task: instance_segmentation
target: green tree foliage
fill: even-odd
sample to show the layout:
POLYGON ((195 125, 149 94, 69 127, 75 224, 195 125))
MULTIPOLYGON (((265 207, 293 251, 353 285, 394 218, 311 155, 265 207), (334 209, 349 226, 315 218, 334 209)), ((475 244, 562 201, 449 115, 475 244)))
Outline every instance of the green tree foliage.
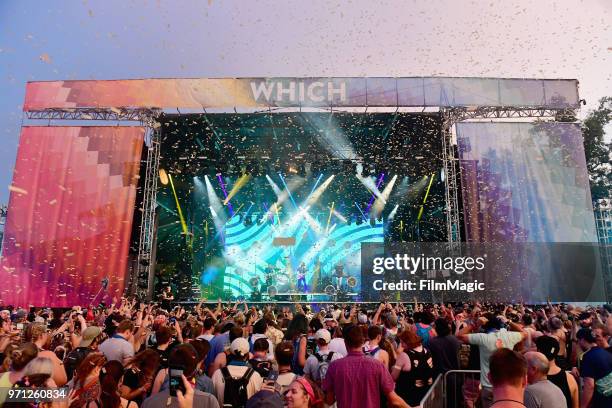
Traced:
POLYGON ((605 97, 599 100, 599 105, 596 110, 591 111, 582 123, 582 129, 584 140, 584 147, 588 172, 589 174, 592 199, 596 200, 609 197, 612 190, 612 167, 611 163, 612 155, 612 143, 607 143, 604 139, 606 125, 612 121, 612 97, 605 97))

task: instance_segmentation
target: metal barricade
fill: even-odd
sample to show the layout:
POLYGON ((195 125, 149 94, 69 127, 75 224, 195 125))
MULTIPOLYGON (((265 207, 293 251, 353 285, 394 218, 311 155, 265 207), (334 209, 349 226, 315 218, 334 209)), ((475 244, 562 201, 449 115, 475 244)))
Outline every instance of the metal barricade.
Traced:
POLYGON ((444 379, 442 375, 439 375, 421 401, 419 407, 422 408, 444 408, 444 379))
POLYGON ((480 370, 452 370, 444 373, 443 384, 443 408, 475 408, 477 401, 480 394, 480 370))

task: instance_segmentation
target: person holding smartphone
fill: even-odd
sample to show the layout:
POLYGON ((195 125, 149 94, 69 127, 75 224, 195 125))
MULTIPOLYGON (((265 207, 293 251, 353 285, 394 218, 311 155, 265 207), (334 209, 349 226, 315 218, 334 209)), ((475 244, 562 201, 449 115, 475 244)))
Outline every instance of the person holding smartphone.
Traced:
POLYGON ((182 408, 191 406, 195 407, 210 408, 219 408, 219 403, 214 395, 199 390, 195 388, 195 382, 194 378, 198 371, 197 366, 198 361, 196 349, 191 344, 185 343, 177 346, 173 348, 169 358, 169 367, 166 371, 169 378, 169 387, 159 392, 153 394, 142 403, 141 408, 182 408))

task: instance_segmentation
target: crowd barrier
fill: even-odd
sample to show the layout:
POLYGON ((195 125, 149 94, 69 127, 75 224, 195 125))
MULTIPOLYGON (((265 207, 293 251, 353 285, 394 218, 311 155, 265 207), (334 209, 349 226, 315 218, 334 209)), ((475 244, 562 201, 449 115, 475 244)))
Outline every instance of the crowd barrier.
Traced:
POLYGON ((452 370, 447 372, 443 375, 439 375, 429 390, 420 403, 420 408, 474 408, 479 397, 480 385, 480 370, 452 370))

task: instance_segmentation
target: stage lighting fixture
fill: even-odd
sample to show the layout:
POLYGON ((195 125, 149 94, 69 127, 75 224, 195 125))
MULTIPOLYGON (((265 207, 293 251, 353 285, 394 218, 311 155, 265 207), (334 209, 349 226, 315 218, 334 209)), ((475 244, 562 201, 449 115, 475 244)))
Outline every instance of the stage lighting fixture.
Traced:
POLYGON ((443 183, 445 180, 445 171, 443 167, 440 172, 440 178, 443 183))
POLYGON ((356 225, 361 225, 363 223, 363 219, 362 218, 358 216, 356 219, 356 225))

